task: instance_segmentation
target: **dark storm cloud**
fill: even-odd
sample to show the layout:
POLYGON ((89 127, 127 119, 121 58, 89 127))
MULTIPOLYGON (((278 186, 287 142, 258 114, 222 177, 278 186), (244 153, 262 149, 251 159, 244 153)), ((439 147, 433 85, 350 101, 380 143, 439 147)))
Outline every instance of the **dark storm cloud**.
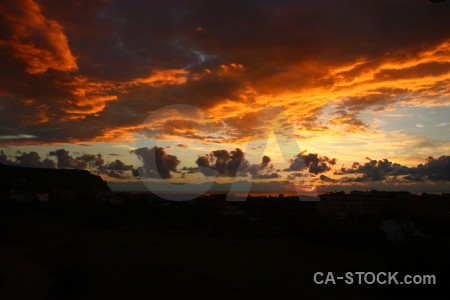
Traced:
POLYGON ((216 176, 214 175, 233 177, 244 174, 249 165, 248 161, 244 158, 245 154, 241 149, 237 148, 231 151, 223 150, 217 150, 213 151, 209 154, 202 156, 198 157, 195 163, 199 166, 199 169, 202 174, 206 176, 216 176))
POLYGON ((86 67, 81 59, 79 65, 89 74, 118 81, 139 77, 147 73, 147 69, 160 68, 183 68, 190 65, 207 66, 210 59, 217 65, 238 59, 247 64, 263 62, 258 71, 274 72, 277 66, 286 67, 286 61, 299 61, 312 57, 325 56, 329 59, 355 58, 355 54, 368 53, 372 56, 382 55, 386 49, 417 45, 418 40, 435 43, 448 37, 444 31, 436 30, 437 26, 447 24, 445 9, 432 7, 421 1, 412 2, 407 0, 394 2, 386 0, 369 2, 365 1, 229 1, 225 2, 199 1, 182 2, 178 1, 134 1, 132 5, 127 1, 80 1, 75 4, 52 0, 43 0, 42 5, 46 15, 64 25, 74 51, 85 59, 86 67), (333 45, 333 54, 328 48, 333 45), (280 52, 286 55, 272 55, 280 52), (202 26, 201 32, 195 29, 202 26), (199 53, 204 53, 203 59, 199 53), (110 72, 119 70, 123 72, 110 72))
POLYGON ((28 153, 18 151, 16 156, 14 156, 14 160, 9 159, 7 155, 2 151, 0 153, 0 164, 15 166, 29 167, 34 168, 55 168, 55 162, 47 158, 41 160, 40 155, 36 152, 32 151, 28 153))
POLYGON ((307 176, 303 173, 299 172, 292 172, 294 173, 290 173, 287 177, 287 179, 292 180, 296 180, 296 178, 303 177, 307 176))
POLYGON ((330 159, 326 156, 320 156, 316 153, 310 153, 305 155, 306 151, 300 152, 302 153, 297 154, 295 158, 290 161, 290 166, 283 171, 299 171, 308 170, 308 172, 316 175, 322 173, 329 171, 336 163, 336 158, 330 159))
POLYGON ((149 70, 158 69, 175 69, 182 68, 198 61, 198 55, 186 44, 190 34, 196 33, 193 29, 195 7, 190 7, 191 4, 177 1, 132 1, 105 1, 101 0, 72 2, 52 0, 43 0, 43 6, 48 17, 58 21, 65 26, 73 51, 83 57, 79 62, 79 68, 92 77, 110 81, 125 81, 149 74, 149 70), (67 11, 67 6, 71 7, 71 11, 67 11))
POLYGON ((427 159, 425 164, 420 164, 412 170, 411 174, 407 176, 407 179, 414 181, 421 181, 425 180, 450 182, 450 156, 445 156, 445 155, 436 159, 432 157, 430 157, 427 159))
POLYGON ((199 172, 199 168, 189 167, 184 167, 180 170, 183 171, 186 173, 190 174, 194 174, 198 172, 199 172))
POLYGON ((101 154, 93 155, 95 154, 83 154, 75 157, 70 154, 67 150, 63 149, 57 149, 57 150, 49 152, 49 156, 52 156, 56 158, 58 168, 84 169, 91 168, 95 169, 99 169, 103 168, 105 163, 103 158, 101 154))
POLYGON ((132 153, 136 154, 139 159, 143 162, 143 166, 137 168, 133 173, 137 176, 144 178, 164 178, 162 179, 172 178, 171 172, 178 172, 177 167, 180 162, 176 156, 171 155, 167 154, 164 148, 159 147, 155 146, 156 147, 150 148, 144 147, 133 150, 132 153))
POLYGON ((19 155, 15 157, 17 161, 18 165, 25 167, 40 168, 55 168, 55 162, 47 158, 41 161, 41 158, 37 152, 31 152, 27 153, 23 152, 19 155))
POLYGON ((274 172, 271 172, 273 173, 261 174, 252 174, 252 178, 255 179, 273 179, 282 177, 278 173, 274 172))
POLYGON ((245 154, 241 149, 237 148, 231 151, 223 150, 217 150, 205 155, 198 157, 195 163, 199 166, 194 169, 189 169, 190 172, 199 171, 206 176, 224 176, 228 177, 245 176, 250 174, 253 179, 272 179, 282 177, 274 169, 273 165, 269 163, 272 161, 269 156, 263 156, 261 162, 258 164, 250 164, 245 158, 245 154))
POLYGON ((49 155, 52 156, 56 157, 57 163, 57 167, 60 168, 73 168, 75 163, 75 159, 71 156, 67 150, 63 149, 57 149, 57 150, 49 152, 49 155))
POLYGON ((386 180, 391 178, 396 181, 403 182, 420 182, 425 181, 442 182, 446 182, 450 181, 450 156, 445 156, 445 155, 436 159, 432 157, 429 157, 424 164, 420 164, 416 167, 408 167, 392 162, 387 159, 379 160, 373 160, 367 158, 369 161, 363 164, 353 163, 352 168, 342 168, 338 171, 335 172, 335 175, 356 174, 358 175, 355 177, 343 177, 338 181, 347 182, 377 182, 386 180))
POLYGON ((130 178, 130 171, 134 170, 133 165, 127 165, 120 160, 116 160, 111 162, 105 162, 103 156, 100 154, 89 154, 83 153, 79 155, 73 155, 63 148, 48 152, 47 158, 42 159, 38 153, 33 151, 29 152, 20 152, 11 159, 2 151, 0 153, 0 162, 1 164, 25 167, 38 168, 50 168, 73 169, 86 169, 96 174, 105 175, 114 178, 123 179, 130 178), (56 157, 56 162, 51 159, 52 157, 56 157))
POLYGON ((55 156, 57 162, 56 164, 58 168, 82 169, 86 169, 98 174, 108 175, 109 177, 121 179, 130 178, 130 176, 127 171, 131 171, 134 169, 132 165, 128 165, 124 164, 121 160, 116 160, 112 162, 107 163, 101 154, 88 154, 84 153, 80 155, 76 156, 72 156, 67 150, 63 149, 57 149, 57 150, 49 152, 50 157, 55 156))
POLYGON ((124 179, 131 177, 129 176, 127 171, 133 171, 134 167, 131 165, 127 165, 120 160, 115 160, 115 161, 105 164, 102 168, 98 168, 100 172, 109 176, 113 178, 124 179))
POLYGON ((7 165, 12 165, 15 163, 13 162, 12 162, 4 152, 2 149, 0 152, 0 164, 7 165))
MULTIPOLYGON (((425 1, 398 0, 360 1, 187 1, 92 1, 22 0, 18 1, 2 1, 2 19, 0 23, 0 106, 2 110, 2 123, 0 134, 9 134, 14 131, 37 136, 33 143, 108 141, 122 138, 141 124, 147 112, 171 103, 189 103, 207 109, 225 101, 234 101, 238 104, 247 88, 261 95, 272 95, 278 92, 301 91, 310 87, 332 87, 339 78, 350 80, 375 69, 375 80, 391 80, 416 76, 444 74, 448 69, 448 62, 426 62, 409 68, 376 70, 388 59, 398 61, 411 57, 448 39, 448 4, 431 5, 425 1), (164 79, 152 79, 151 83, 142 79, 157 75, 165 70, 185 70, 184 80, 164 79), (337 77, 328 72, 331 68, 353 63, 360 58, 366 62, 337 77), (217 72, 223 65, 229 69, 232 63, 242 64, 246 70, 217 72)), ((391 100, 389 96, 368 100, 367 105, 385 105, 391 100)), ((19 144, 27 140, 2 141, 2 143, 19 144)))
POLYGON ((198 166, 198 168, 191 168, 190 171, 192 172, 196 171, 200 171, 203 175, 208 176, 214 176, 218 175, 214 168, 212 168, 210 160, 212 160, 212 156, 208 154, 207 154, 203 156, 199 156, 195 162, 198 166))
POLYGON ((263 156, 260 164, 255 164, 251 165, 248 169, 248 171, 253 179, 273 179, 282 177, 274 170, 274 168, 272 164, 270 164, 271 160, 269 156, 263 156))
POLYGON ((379 160, 374 160, 367 158, 368 162, 360 165, 357 161, 353 163, 351 168, 342 168, 334 173, 337 175, 348 174, 362 174, 362 176, 352 178, 348 177, 342 179, 347 182, 352 182, 381 181, 386 180, 388 176, 395 175, 405 175, 411 172, 409 168, 401 165, 397 163, 392 162, 387 159, 379 160))
POLYGON ((329 177, 324 175, 320 175, 320 177, 319 177, 322 182, 331 182, 333 183, 338 182, 338 181, 329 177))

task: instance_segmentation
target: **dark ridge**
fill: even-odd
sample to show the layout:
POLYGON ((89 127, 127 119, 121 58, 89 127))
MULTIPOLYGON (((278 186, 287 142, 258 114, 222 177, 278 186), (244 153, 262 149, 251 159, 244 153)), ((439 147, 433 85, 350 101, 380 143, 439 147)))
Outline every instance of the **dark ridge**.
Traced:
POLYGON ((36 193, 51 193, 61 191, 68 191, 80 193, 98 193, 111 192, 106 182, 100 176, 94 175, 88 171, 84 170, 68 169, 55 169, 33 168, 14 166, 8 166, 0 164, 0 194, 23 193, 35 192, 36 193))

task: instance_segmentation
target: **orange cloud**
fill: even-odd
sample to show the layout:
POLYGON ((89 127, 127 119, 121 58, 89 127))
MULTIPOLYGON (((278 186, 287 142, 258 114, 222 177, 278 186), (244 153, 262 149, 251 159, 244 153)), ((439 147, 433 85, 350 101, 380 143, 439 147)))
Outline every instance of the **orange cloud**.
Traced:
POLYGON ((130 82, 132 84, 137 84, 141 83, 143 84, 147 84, 154 87, 160 87, 165 85, 178 84, 184 84, 187 80, 187 76, 189 72, 183 69, 171 69, 167 70, 153 70, 152 74, 147 77, 143 78, 139 78, 135 79, 130 82))
POLYGON ((63 31, 63 27, 55 21, 47 19, 43 14, 41 9, 35 1, 31 0, 21 0, 17 1, 9 1, 2 5, 2 15, 9 23, 10 35, 0 41, 0 45, 10 48, 14 51, 14 56, 26 64, 26 72, 30 74, 38 74, 46 72, 49 68, 62 71, 72 71, 78 69, 75 57, 72 54, 69 47, 67 38, 63 31))
POLYGON ((242 7, 241 14, 230 14, 229 30, 223 30, 223 21, 215 8, 209 8, 211 14, 204 14, 184 3, 180 6, 193 14, 173 19, 173 7, 164 4, 158 13, 149 18, 146 4, 142 4, 143 11, 125 10, 126 3, 113 3, 100 14, 107 3, 82 3, 75 7, 76 12, 63 11, 60 3, 51 1, 36 2, 23 0, 5 5, 6 39, 0 41, 12 59, 2 65, 10 67, 4 74, 0 94, 8 100, 1 104, 5 112, 5 127, 30 131, 40 142, 73 141, 103 141, 116 142, 127 139, 141 127, 148 114, 168 104, 187 103, 205 109, 213 120, 206 122, 206 117, 190 118, 169 115, 155 123, 153 129, 162 128, 160 139, 181 138, 194 141, 226 144, 245 143, 255 131, 273 130, 272 121, 255 123, 259 111, 268 106, 282 106, 298 138, 306 139, 361 134, 376 134, 372 127, 357 118, 366 109, 389 110, 392 105, 402 103, 418 106, 448 105, 450 100, 450 41, 447 33, 434 27, 435 19, 446 22, 441 12, 433 11, 418 25, 414 16, 426 8, 416 3, 405 8, 403 4, 374 4, 369 12, 365 4, 333 1, 326 7, 316 4, 269 4, 262 2, 253 9, 242 7), (384 20, 385 12, 400 9, 405 12, 402 16, 412 29, 406 33, 400 20, 384 20), (349 11, 366 17, 358 19, 343 18, 349 11), (73 55, 62 26, 68 30, 73 51, 78 59, 73 55), (208 24, 201 33, 192 30, 200 24, 208 24), (154 26, 160 23, 172 26, 154 26))

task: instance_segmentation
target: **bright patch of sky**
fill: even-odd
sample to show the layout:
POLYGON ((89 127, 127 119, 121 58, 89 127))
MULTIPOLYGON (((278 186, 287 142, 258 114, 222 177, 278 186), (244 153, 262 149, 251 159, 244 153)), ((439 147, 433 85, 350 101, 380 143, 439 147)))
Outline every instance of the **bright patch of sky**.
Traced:
POLYGON ((408 105, 396 105, 394 111, 380 111, 382 112, 366 111, 362 112, 360 116, 362 120, 373 125, 375 130, 386 131, 400 131, 407 134, 427 137, 434 140, 443 141, 450 141, 450 127, 448 124, 450 117, 450 106, 419 107, 415 107, 408 105))

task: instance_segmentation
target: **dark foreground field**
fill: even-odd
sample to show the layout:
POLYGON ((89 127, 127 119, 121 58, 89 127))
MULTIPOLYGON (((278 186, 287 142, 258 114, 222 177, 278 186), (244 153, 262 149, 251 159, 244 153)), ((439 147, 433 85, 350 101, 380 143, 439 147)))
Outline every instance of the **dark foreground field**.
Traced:
MULTIPOLYGON (((125 198, 117 203, 99 203, 94 200, 52 201, 45 203, 8 203, 2 206, 0 221, 0 299, 404 299, 433 297, 439 293, 448 293, 449 275, 448 255, 450 248, 449 229, 442 224, 409 217, 421 231, 422 237, 407 238, 398 242, 388 241, 379 229, 380 220, 393 215, 355 216, 339 220, 332 220, 318 216, 311 205, 305 204, 301 210, 282 210, 277 203, 280 199, 267 200, 255 205, 246 204, 242 213, 232 213, 203 201, 180 203, 137 200, 130 196, 118 195, 125 198), (333 271, 340 275, 350 271, 380 272, 397 271, 407 274, 433 274, 437 276, 437 285, 427 286, 347 285, 342 282, 332 285, 314 285, 313 274, 318 271, 325 272, 333 271)), ((396 214, 395 218, 406 217, 396 214)))

